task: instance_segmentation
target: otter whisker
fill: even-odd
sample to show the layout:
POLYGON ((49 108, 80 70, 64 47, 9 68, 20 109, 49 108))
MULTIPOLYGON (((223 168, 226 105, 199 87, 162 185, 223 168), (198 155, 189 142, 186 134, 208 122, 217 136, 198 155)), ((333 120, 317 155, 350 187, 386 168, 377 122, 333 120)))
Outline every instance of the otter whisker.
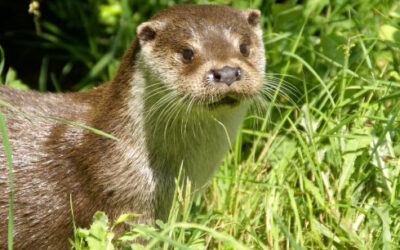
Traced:
POLYGON ((267 82, 272 82, 281 84, 282 82, 282 86, 283 86, 287 89, 291 89, 294 93, 299 94, 300 92, 298 88, 292 83, 288 81, 281 78, 279 78, 271 76, 265 76, 264 79, 267 82))
POLYGON ((284 86, 280 84, 272 82, 269 82, 271 83, 267 86, 263 87, 263 89, 270 89, 274 91, 275 92, 282 94, 289 95, 297 97, 300 96, 292 91, 293 90, 288 89, 284 86))
MULTIPOLYGON (((286 93, 289 92, 289 94, 293 94, 293 93, 289 88, 289 90, 283 85, 279 83, 273 82, 268 82, 270 83, 268 86, 264 85, 261 91, 263 93, 272 93, 275 98, 275 95, 282 97, 283 97, 288 100, 291 104, 296 105, 296 104, 293 99, 286 93), (274 90, 274 92, 270 92, 273 90, 274 90)), ((268 97, 270 97, 269 95, 268 97)))
MULTIPOLYGON (((180 100, 176 101, 178 102, 174 102, 174 103, 167 113, 169 115, 166 117, 166 121, 164 127, 164 139, 167 140, 167 133, 169 125, 173 128, 174 120, 176 120, 171 118, 175 117, 175 118, 179 115, 180 109, 180 107, 178 103, 180 100), (171 124, 170 123, 171 120, 171 124)), ((172 131, 172 138, 176 139, 177 138, 176 131, 173 129, 171 129, 172 131)))
POLYGON ((156 123, 158 124, 159 120, 160 122, 164 121, 164 116, 169 114, 169 111, 175 104, 174 98, 175 100, 177 97, 177 95, 175 94, 171 95, 169 95, 168 98, 166 98, 167 105, 161 105, 161 102, 158 109, 162 109, 162 110, 159 114, 158 119, 157 117, 156 123))
POLYGON ((279 87, 285 90, 289 91, 294 94, 294 93, 298 94, 299 92, 298 90, 290 85, 289 86, 286 82, 275 79, 266 79, 266 81, 265 85, 274 86, 279 87))
POLYGON ((148 119, 153 120, 150 118, 155 114, 159 113, 159 115, 153 125, 154 127, 154 131, 157 131, 157 129, 160 123, 159 122, 163 120, 163 117, 165 113, 168 113, 168 110, 171 105, 173 105, 174 101, 172 101, 176 98, 176 94, 172 93, 169 93, 161 99, 154 105, 151 108, 149 113, 147 114, 146 115, 146 119, 148 119), (166 103, 167 105, 165 106, 164 104, 166 103))
POLYGON ((169 91, 169 89, 165 87, 163 88, 160 87, 160 88, 153 89, 149 91, 146 93, 146 97, 144 99, 145 102, 154 97, 157 95, 161 95, 165 92, 169 91))

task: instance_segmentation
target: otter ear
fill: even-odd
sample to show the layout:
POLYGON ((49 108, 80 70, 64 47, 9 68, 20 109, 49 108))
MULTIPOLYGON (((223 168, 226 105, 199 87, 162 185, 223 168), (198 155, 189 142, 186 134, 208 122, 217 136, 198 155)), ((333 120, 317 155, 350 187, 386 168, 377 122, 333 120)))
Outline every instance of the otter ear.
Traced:
POLYGON ((157 32, 161 31, 161 30, 165 25, 165 24, 159 21, 148 21, 139 25, 136 30, 139 40, 144 42, 154 40, 157 34, 157 32))
POLYGON ((260 21, 261 14, 260 10, 256 9, 248 9, 244 11, 247 19, 247 21, 251 26, 255 27, 259 25, 260 21))

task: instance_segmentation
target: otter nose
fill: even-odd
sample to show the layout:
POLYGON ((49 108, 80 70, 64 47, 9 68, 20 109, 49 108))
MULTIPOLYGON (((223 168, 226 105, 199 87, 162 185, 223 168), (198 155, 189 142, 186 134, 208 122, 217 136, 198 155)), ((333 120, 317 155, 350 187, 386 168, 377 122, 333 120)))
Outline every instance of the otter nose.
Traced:
POLYGON ((212 73, 215 82, 222 82, 228 85, 229 86, 234 82, 240 80, 241 76, 241 69, 238 67, 234 68, 229 66, 224 66, 223 68, 219 69, 215 69, 211 70, 211 75, 212 73))

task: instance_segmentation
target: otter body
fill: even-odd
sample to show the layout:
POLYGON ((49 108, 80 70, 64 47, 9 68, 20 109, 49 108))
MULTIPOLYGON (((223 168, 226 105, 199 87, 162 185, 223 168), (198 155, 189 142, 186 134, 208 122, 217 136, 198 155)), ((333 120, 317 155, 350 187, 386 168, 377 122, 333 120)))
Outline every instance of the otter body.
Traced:
MULTIPOLYGON (((154 223, 156 219, 166 219, 170 208, 176 178, 181 167, 197 189, 202 187, 211 176, 229 148, 229 142, 233 140, 252 98, 258 95, 262 84, 265 61, 261 30, 259 26, 259 10, 236 10, 221 6, 202 6, 182 5, 163 11, 137 28, 137 38, 125 53, 120 67, 112 81, 90 91, 82 93, 46 94, 30 91, 20 91, 0 86, 0 98, 18 109, 2 108, 5 114, 12 149, 14 173, 14 245, 16 249, 64 249, 69 247, 68 238, 72 236, 72 216, 70 208, 70 196, 72 200, 76 225, 89 226, 94 212, 104 210, 112 220, 122 213, 137 213, 141 215, 136 222, 154 223), (110 139, 78 126, 74 126, 49 117, 61 118, 98 129, 114 136, 119 140, 110 139)), ((9 185, 7 164, 2 144, 0 149, 0 211, 0 248, 6 247, 9 185)))

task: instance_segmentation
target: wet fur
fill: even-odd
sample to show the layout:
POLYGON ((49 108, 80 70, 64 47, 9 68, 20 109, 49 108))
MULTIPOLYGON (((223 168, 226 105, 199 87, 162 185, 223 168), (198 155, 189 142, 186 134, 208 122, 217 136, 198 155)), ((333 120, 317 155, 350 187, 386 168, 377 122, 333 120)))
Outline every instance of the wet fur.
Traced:
MULTIPOLYGON (((228 149, 246 112, 248 104, 244 101, 235 107, 224 107, 214 110, 203 109, 201 105, 213 98, 218 98, 229 90, 224 87, 205 90, 200 72, 208 67, 233 62, 257 73, 235 89, 236 93, 242 95, 257 93, 257 88, 250 83, 262 84, 263 70, 265 66, 260 29, 256 26, 254 33, 243 29, 257 18, 253 11, 247 12, 216 6, 179 6, 156 15, 152 20, 163 23, 157 33, 158 37, 153 41, 135 40, 122 59, 120 68, 112 81, 88 92, 82 93, 45 94, 32 91, 20 91, 0 86, 0 99, 17 107, 18 111, 2 107, 8 127, 13 157, 15 187, 14 196, 15 249, 64 249, 69 247, 68 238, 72 236, 72 219, 69 200, 72 196, 76 224, 83 227, 88 226, 94 213, 99 210, 105 211, 112 220, 122 213, 138 213, 142 215, 137 222, 153 223, 157 218, 166 220, 175 186, 174 180, 182 164, 186 174, 193 182, 196 188, 202 187, 210 177, 228 149), (236 33, 244 32, 253 38, 256 59, 243 59, 236 51, 233 56, 223 57, 226 52, 223 45, 211 48, 221 57, 217 60, 213 56, 208 62, 203 54, 193 65, 180 65, 173 48, 169 47, 171 37, 186 40, 200 39, 200 48, 203 34, 189 37, 178 37, 180 28, 190 31, 190 23, 196 23, 199 16, 204 16, 204 21, 216 24, 228 18, 236 33), (111 140, 78 127, 42 117, 40 115, 58 117, 88 125, 117 137, 119 141, 111 140), (172 20, 177 26, 164 25, 172 20), (196 89, 195 81, 204 87, 196 89), (27 119, 21 112, 33 115, 27 119), (221 13, 220 18, 212 14, 221 13), (165 103, 159 103, 164 96, 165 103), (178 82, 177 78, 185 79, 178 82), (193 83, 190 88, 188 81, 193 83)), ((0 150, 0 213, 0 248, 6 248, 9 186, 8 171, 2 144, 0 150)), ((216 41, 227 38, 215 37, 216 41)))

